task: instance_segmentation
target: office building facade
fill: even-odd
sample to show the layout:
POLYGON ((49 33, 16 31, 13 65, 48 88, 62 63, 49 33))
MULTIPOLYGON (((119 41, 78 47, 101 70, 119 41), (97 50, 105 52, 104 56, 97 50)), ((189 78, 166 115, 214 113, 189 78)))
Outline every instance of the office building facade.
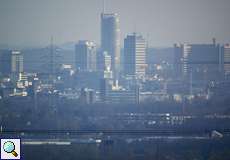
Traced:
POLYGON ((105 78, 101 80, 100 89, 100 94, 101 100, 103 103, 114 104, 118 104, 122 103, 129 104, 138 104, 139 102, 139 90, 138 86, 135 86, 135 87, 131 89, 123 88, 123 87, 118 85, 118 82, 114 85, 112 80, 107 78, 105 78))
POLYGON ((124 43, 124 71, 125 75, 133 75, 131 76, 141 77, 145 75, 147 65, 146 60, 146 42, 144 38, 140 35, 138 35, 135 33, 131 34, 133 35, 129 35, 125 38, 124 43))
POLYGON ((96 64, 97 66, 96 57, 96 44, 94 42, 90 41, 79 41, 77 45, 76 43, 75 50, 75 54, 76 68, 81 71, 96 71, 96 64))
POLYGON ((97 57, 98 61, 97 59, 98 64, 97 65, 97 69, 98 71, 102 71, 102 72, 109 69, 110 70, 111 70, 111 66, 112 60, 111 55, 107 54, 109 53, 105 51, 102 53, 99 52, 98 59, 97 57))
POLYGON ((12 51, 11 54, 11 69, 12 73, 22 73, 23 71, 23 56, 21 52, 19 51, 12 51))
POLYGON ((13 73, 15 74, 22 73, 23 71, 23 56, 21 52, 19 51, 5 50, 1 50, 0 53, 0 72, 4 75, 8 75, 13 73))
POLYGON ((221 49, 222 53, 223 61, 223 67, 224 75, 228 77, 230 76, 230 44, 227 44, 223 45, 221 49))
POLYGON ((183 45, 181 44, 174 44, 174 51, 173 62, 174 78, 179 79, 182 77, 182 70, 183 54, 183 45))
POLYGON ((197 81, 203 81, 218 80, 221 78, 222 72, 222 57, 219 45, 215 43, 211 44, 190 44, 184 43, 186 44, 175 45, 174 48, 174 70, 177 74, 178 75, 182 75, 183 78, 188 80, 191 79, 197 81))
POLYGON ((118 73, 120 69, 120 32, 119 19, 118 14, 114 13, 111 14, 103 13, 101 15, 101 50, 102 54, 105 50, 111 57, 111 70, 112 70, 114 74, 118 73))

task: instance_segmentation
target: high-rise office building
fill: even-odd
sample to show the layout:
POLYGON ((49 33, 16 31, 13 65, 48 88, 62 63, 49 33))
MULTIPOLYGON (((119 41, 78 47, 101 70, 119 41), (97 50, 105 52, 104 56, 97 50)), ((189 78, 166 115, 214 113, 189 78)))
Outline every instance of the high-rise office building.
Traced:
POLYGON ((19 51, 5 50, 1 50, 0 53, 0 72, 4 75, 9 75, 11 73, 19 73, 23 72, 23 56, 21 52, 19 51))
POLYGON ((9 75, 7 74, 11 73, 11 51, 9 50, 1 50, 0 53, 0 73, 4 75, 9 75))
POLYGON ((103 55, 103 69, 105 70, 109 69, 110 71, 111 67, 111 60, 112 62, 111 57, 107 52, 104 52, 103 55))
POLYGON ((142 36, 135 33, 131 35, 129 35, 127 36, 124 41, 124 72, 126 75, 130 75, 138 77, 144 76, 146 71, 147 64, 146 63, 146 42, 144 38, 142 36))
POLYGON ((174 74, 175 78, 179 78, 180 79, 182 75, 182 61, 183 55, 182 53, 183 45, 179 44, 174 44, 174 49, 173 64, 174 74))
POLYGON ((225 76, 229 76, 230 74, 230 44, 226 44, 223 46, 222 47, 221 51, 222 49, 223 62, 223 66, 224 74, 225 76))
POLYGON ((75 49, 76 61, 76 68, 82 71, 96 71, 96 46, 94 42, 90 41, 79 41, 77 45, 76 43, 75 49))
POLYGON ((189 71, 193 70, 194 72, 193 68, 193 65, 191 61, 191 58, 190 58, 192 54, 192 46, 190 44, 186 44, 186 43, 180 46, 183 48, 181 49, 182 53, 182 75, 187 78, 191 72, 189 71))
POLYGON ((101 48, 102 52, 106 51, 110 56, 111 54, 111 69, 114 74, 118 73, 120 69, 120 36, 119 19, 118 14, 114 13, 111 14, 103 13, 101 15, 101 48))
POLYGON ((97 58, 98 59, 97 61, 98 65, 97 63, 97 69, 98 71, 102 71, 102 72, 108 69, 108 67, 110 71, 111 67, 111 63, 112 59, 111 60, 111 55, 107 54, 109 53, 105 51, 102 53, 97 53, 99 54, 97 58))
POLYGON ((14 73, 19 73, 23 72, 23 56, 20 51, 12 51, 11 54, 11 72, 14 73))
POLYGON ((216 80, 221 78, 222 67, 222 58, 220 50, 220 46, 214 42, 213 44, 183 44, 174 46, 174 53, 175 57, 174 62, 174 66, 177 71, 182 73, 180 74, 186 79, 191 79, 199 81, 203 81, 216 80), (182 65, 179 64, 182 63, 182 65))

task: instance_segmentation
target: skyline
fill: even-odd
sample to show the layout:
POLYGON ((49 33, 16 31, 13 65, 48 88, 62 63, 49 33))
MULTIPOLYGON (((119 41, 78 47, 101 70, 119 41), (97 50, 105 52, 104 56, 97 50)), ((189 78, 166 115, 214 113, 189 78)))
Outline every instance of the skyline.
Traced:
MULTIPOLYGON (((123 2, 120 0, 106 0, 106 13, 118 13, 120 19, 121 37, 121 46, 123 47, 123 40, 127 34, 134 32, 141 33, 149 42, 149 46, 158 47, 165 47, 173 46, 174 43, 181 43, 185 42, 192 43, 204 43, 211 42, 212 37, 216 38, 218 43, 230 43, 230 20, 227 19, 230 12, 230 2, 226 0, 204 0, 201 2, 197 0, 193 1, 183 0, 176 0, 172 2, 169 0, 159 1, 161 0, 146 0, 142 1, 134 0, 127 0, 123 2), (140 9, 140 12, 135 12, 140 9)), ((25 47, 34 46, 45 46, 50 44, 50 37, 53 36, 56 44, 62 44, 68 42, 76 42, 79 40, 91 40, 100 45, 100 15, 103 9, 103 0, 70 0, 66 4, 64 0, 34 1, 24 0, 18 1, 10 0, 8 1, 0 1, 0 19, 1 23, 0 38, 0 44, 25 47)))

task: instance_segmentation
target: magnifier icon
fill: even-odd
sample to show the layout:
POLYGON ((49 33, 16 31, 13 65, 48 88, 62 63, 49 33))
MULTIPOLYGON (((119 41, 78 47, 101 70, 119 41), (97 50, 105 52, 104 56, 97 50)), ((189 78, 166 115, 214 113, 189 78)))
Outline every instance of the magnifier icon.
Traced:
POLYGON ((8 141, 4 143, 3 148, 5 152, 10 153, 16 157, 18 156, 17 152, 15 150, 15 146, 13 142, 9 141, 8 141))

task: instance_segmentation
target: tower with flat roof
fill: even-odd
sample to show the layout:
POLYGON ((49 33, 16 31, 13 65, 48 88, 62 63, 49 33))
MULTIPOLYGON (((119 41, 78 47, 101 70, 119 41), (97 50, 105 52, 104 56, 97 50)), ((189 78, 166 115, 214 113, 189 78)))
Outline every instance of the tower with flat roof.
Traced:
POLYGON ((143 77, 145 74, 147 65, 146 60, 146 41, 141 35, 134 33, 132 34, 127 36, 124 41, 124 71, 126 75, 129 75, 139 77, 143 77))
POLYGON ((114 74, 118 73, 120 69, 120 33, 119 18, 117 13, 104 13, 104 10, 103 13, 101 15, 101 49, 102 53, 106 51, 111 57, 111 69, 114 74))

